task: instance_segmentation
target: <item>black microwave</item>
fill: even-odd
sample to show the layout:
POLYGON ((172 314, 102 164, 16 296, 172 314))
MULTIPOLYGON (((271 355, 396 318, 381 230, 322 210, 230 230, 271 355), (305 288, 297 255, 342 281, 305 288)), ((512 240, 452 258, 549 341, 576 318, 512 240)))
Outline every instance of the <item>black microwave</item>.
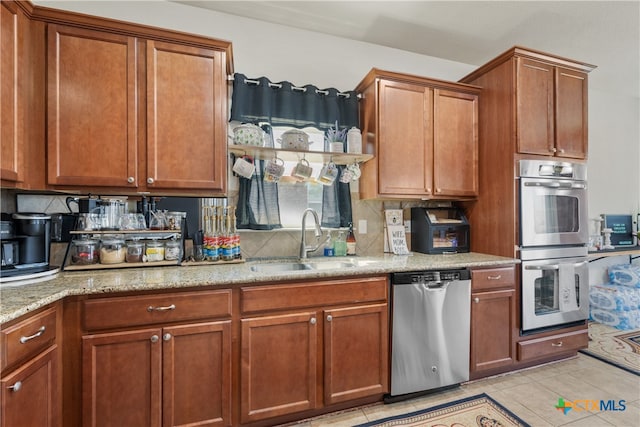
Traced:
POLYGON ((459 253, 464 253, 469 252, 470 246, 470 232, 468 220, 461 210, 454 208, 433 208, 415 207, 411 209, 411 250, 417 252, 428 254, 459 253))

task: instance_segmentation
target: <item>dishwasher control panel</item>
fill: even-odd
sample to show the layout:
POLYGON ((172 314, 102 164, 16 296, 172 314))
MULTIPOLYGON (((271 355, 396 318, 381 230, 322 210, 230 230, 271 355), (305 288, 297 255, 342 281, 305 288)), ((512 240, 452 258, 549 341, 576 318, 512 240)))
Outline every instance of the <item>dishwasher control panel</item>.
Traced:
POLYGON ((445 282, 463 280, 470 280, 470 271, 466 269, 457 269, 455 270, 420 271, 412 272, 393 273, 392 278, 392 284, 399 284, 426 283, 429 282, 445 282))

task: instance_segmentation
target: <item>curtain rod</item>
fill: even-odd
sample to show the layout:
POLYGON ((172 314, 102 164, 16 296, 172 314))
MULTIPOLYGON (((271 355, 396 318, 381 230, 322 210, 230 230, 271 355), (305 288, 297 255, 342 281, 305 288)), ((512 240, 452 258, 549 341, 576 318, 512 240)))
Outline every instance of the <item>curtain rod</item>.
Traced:
MULTIPOLYGON (((252 84, 259 85, 261 81, 248 79, 245 78, 244 81, 245 84, 252 84)), ((306 92, 307 89, 303 87, 297 87, 292 85, 290 89, 295 90, 306 92)), ((282 84, 268 82, 269 87, 282 88, 282 84)), ((330 91, 317 89, 314 91, 319 94, 327 95, 330 91)), ((349 93, 338 92, 337 95, 342 96, 347 98, 352 95, 349 93)), ((227 78, 228 81, 234 81, 234 76, 230 74, 227 78)), ((359 99, 362 97, 360 93, 355 96, 359 99)))

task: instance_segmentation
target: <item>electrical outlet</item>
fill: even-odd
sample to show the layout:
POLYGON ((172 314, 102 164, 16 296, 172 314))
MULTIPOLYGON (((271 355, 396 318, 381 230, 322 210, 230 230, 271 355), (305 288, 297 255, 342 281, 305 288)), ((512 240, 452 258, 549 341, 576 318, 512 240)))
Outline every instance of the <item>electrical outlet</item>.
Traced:
POLYGON ((358 230, 357 228, 358 234, 367 234, 367 220, 362 219, 358 221, 358 230))

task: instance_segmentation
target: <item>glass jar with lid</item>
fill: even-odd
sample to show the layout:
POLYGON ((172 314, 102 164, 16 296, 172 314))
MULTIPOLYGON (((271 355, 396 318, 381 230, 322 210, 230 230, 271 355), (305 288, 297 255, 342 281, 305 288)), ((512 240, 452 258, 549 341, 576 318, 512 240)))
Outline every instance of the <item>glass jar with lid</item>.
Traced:
POLYGON ((85 238, 83 239, 76 239, 72 241, 71 254, 71 265, 86 265, 97 264, 99 261, 99 240, 85 238))
POLYGON ((101 243, 100 252, 100 262, 103 264, 116 264, 125 262, 126 250, 124 239, 116 238, 110 239, 103 239, 101 243))
POLYGON ((180 241, 176 240, 171 240, 166 242, 165 246, 165 250, 164 259, 167 260, 180 260, 182 257, 182 245, 180 241))
POLYGON ((148 262, 155 262, 164 260, 165 254, 165 248, 164 243, 160 241, 153 240, 148 242, 147 241, 145 254, 148 262))
POLYGON ((129 263, 136 262, 143 262, 145 253, 145 246, 143 242, 138 241, 130 241, 126 242, 126 252, 125 261, 129 263))

